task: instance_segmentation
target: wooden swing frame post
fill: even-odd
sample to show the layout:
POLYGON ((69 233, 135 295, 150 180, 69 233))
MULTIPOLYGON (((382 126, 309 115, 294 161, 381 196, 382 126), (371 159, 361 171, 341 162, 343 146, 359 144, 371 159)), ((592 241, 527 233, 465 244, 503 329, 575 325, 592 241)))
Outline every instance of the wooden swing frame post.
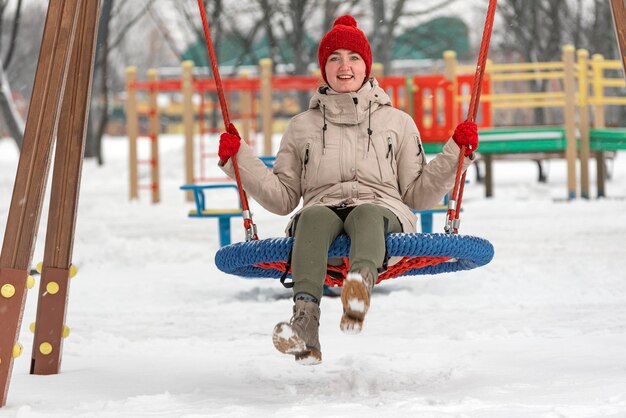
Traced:
POLYGON ((2 317, 0 324, 0 407, 6 404, 14 356, 21 351, 18 340, 26 298, 27 283, 45 191, 54 141, 58 131, 46 241, 38 301, 38 308, 31 368, 32 374, 53 374, 59 371, 68 294, 68 283, 85 138, 100 0, 50 0, 24 136, 0 259, 0 310, 2 317))

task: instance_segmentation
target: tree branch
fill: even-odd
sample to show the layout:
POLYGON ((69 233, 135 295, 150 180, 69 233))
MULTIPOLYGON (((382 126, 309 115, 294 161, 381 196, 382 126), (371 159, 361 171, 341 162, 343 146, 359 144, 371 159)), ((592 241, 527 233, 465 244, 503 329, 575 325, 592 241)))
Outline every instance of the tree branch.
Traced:
POLYGON ((22 0, 18 0, 15 13, 9 44, 9 49, 2 64, 4 69, 6 69, 10 66, 15 48, 17 36, 21 20, 22 0))

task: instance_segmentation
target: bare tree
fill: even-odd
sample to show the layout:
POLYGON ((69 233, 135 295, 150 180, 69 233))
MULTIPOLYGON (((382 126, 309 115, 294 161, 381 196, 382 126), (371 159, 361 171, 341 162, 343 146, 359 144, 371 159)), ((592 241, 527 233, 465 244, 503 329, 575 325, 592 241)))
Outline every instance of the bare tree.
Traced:
POLYGON ((403 12, 406 0, 396 0, 395 2, 380 0, 372 0, 372 10, 374 23, 371 37, 373 45, 373 54, 376 58, 376 61, 382 63, 385 71, 389 70, 393 45, 394 28, 397 27, 398 21, 403 12), (390 15, 386 14, 388 8, 392 9, 390 15))
POLYGON ((370 36, 373 52, 376 62, 382 63, 385 72, 390 71, 394 43, 394 39, 402 28, 399 21, 403 18, 421 18, 431 15, 445 7, 449 6, 457 0, 440 0, 433 4, 426 2, 420 9, 414 10, 407 10, 408 5, 406 0, 371 0, 371 9, 373 24, 372 32, 370 36))
MULTIPOLYGON (((499 3, 498 11, 504 25, 500 30, 500 41, 499 48, 510 52, 515 51, 526 62, 546 62, 561 56, 562 46, 572 38, 564 29, 566 22, 571 21, 572 15, 570 6, 566 0, 506 0, 499 3)), ((550 80, 530 80, 529 84, 530 90, 534 92, 545 92, 550 80)), ((545 109, 537 107, 534 111, 534 124, 545 124, 545 109)))
POLYGON ((97 158, 98 164, 103 164, 103 159, 101 146, 104 133, 108 119, 108 91, 107 76, 109 68, 108 63, 108 57, 110 49, 109 38, 109 27, 111 19, 111 14, 114 4, 114 0, 103 0, 101 7, 100 19, 98 23, 98 31, 96 43, 96 50, 95 63, 93 75, 91 100, 85 149, 85 158, 97 158))
MULTIPOLYGON (((0 113, 8 129, 9 133, 21 150, 23 140, 24 122, 18 111, 14 101, 11 87, 5 71, 11 64, 14 53, 21 20, 22 1, 18 0, 13 17, 10 21, 12 25, 9 37, 8 49, 0 65, 0 113)), ((2 27, 5 20, 5 11, 7 10, 8 0, 2 0, 0 3, 0 35, 2 32, 2 27)), ((4 49, 0 43, 0 50, 4 49)), ((0 38, 1 43, 2 37, 0 38)))
POLYGON ((609 1, 604 0, 593 0, 593 6, 586 15, 591 17, 581 32, 588 35, 581 46, 588 49, 593 53, 598 53, 603 55, 608 59, 619 59, 619 53, 615 33, 612 26, 606 22, 611 22, 612 18, 609 1))
MULTIPOLYGON (((554 60, 561 56, 562 45, 571 43, 578 48, 587 48, 593 53, 602 53, 608 58, 617 58, 614 33, 610 24, 611 20, 610 8, 608 2, 604 0, 585 1, 581 0, 505 0, 500 2, 498 12, 502 20, 502 26, 498 32, 500 41, 497 46, 501 51, 516 52, 525 62, 542 62, 554 60)), ((531 91, 546 91, 549 81, 529 81, 531 91)), ((535 109, 535 123, 540 124, 545 122, 544 109, 535 109)))
MULTIPOLYGON (((140 3, 109 0, 103 0, 97 42, 96 57, 92 90, 92 96, 85 155, 86 158, 97 158, 98 164, 103 164, 103 158, 101 146, 103 137, 110 115, 110 104, 112 84, 117 83, 118 88, 124 86, 125 68, 130 60, 126 58, 124 51, 132 44, 134 49, 133 57, 137 59, 138 51, 146 51, 145 47, 137 48, 135 44, 146 45, 145 30, 138 32, 133 31, 140 23, 144 22, 149 10, 154 4, 156 0, 144 0, 140 3), (123 58, 119 59, 120 54, 123 58)), ((148 48, 148 53, 153 61, 152 65, 157 65, 161 58, 157 50, 148 48)))

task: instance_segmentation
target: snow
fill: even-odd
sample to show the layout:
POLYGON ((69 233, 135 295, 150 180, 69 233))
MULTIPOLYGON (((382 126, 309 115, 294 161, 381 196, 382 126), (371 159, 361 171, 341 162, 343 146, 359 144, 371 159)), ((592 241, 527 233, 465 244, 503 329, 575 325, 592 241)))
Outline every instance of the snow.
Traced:
MULTIPOLYGON (((495 198, 484 199, 484 187, 474 181, 466 187, 461 233, 488 238, 496 250, 493 262, 476 270, 426 277, 400 278, 376 286, 362 333, 348 336, 338 329, 342 311, 340 298, 322 299, 321 334, 323 364, 304 367, 274 349, 271 337, 274 325, 291 317, 290 292, 274 280, 246 280, 218 272, 212 260, 218 247, 217 221, 186 218, 191 205, 183 199, 182 137, 171 136, 161 139, 162 204, 152 205, 146 193, 138 201, 128 202, 126 138, 107 138, 104 143, 106 165, 98 168, 92 160, 84 164, 73 261, 80 270, 71 283, 67 323, 73 332, 65 342, 61 374, 37 377, 28 374, 32 335, 28 329, 36 314, 36 289, 29 293, 20 338, 26 350, 15 362, 7 405, 0 410, 0 417, 502 417, 626 417, 626 163, 626 153, 617 154, 605 199, 567 201, 565 162, 551 161, 548 184, 537 183, 535 163, 498 161, 494 164, 495 198)), ((12 141, 0 140, 0 229, 5 227, 18 157, 12 141)), ((274 215, 251 203, 261 238, 281 236, 288 218, 274 215)), ((45 202, 33 265, 42 259, 47 213, 45 202)), ((243 226, 233 220, 233 241, 243 240, 243 226)), ((435 228, 443 230, 443 215, 435 215, 435 228)), ((595 183, 595 165, 591 165, 591 184, 595 183)), ((235 197, 222 205, 236 205, 235 197)))

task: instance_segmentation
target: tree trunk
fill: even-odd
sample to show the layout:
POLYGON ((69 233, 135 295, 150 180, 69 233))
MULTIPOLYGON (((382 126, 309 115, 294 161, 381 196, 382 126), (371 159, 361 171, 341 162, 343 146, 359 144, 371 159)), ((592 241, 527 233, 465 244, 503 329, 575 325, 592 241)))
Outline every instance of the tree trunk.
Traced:
POLYGON ((108 118, 108 98, 106 82, 106 75, 108 71, 108 29, 114 0, 103 0, 98 28, 96 48, 95 66, 93 74, 93 78, 92 91, 85 149, 85 158, 97 158, 98 164, 103 165, 102 151, 101 147, 102 139, 108 118))
POLYGON ((20 149, 22 145, 24 128, 25 124, 17 110, 13 100, 9 83, 3 68, 0 64, 0 113, 8 129, 10 134, 20 149))

